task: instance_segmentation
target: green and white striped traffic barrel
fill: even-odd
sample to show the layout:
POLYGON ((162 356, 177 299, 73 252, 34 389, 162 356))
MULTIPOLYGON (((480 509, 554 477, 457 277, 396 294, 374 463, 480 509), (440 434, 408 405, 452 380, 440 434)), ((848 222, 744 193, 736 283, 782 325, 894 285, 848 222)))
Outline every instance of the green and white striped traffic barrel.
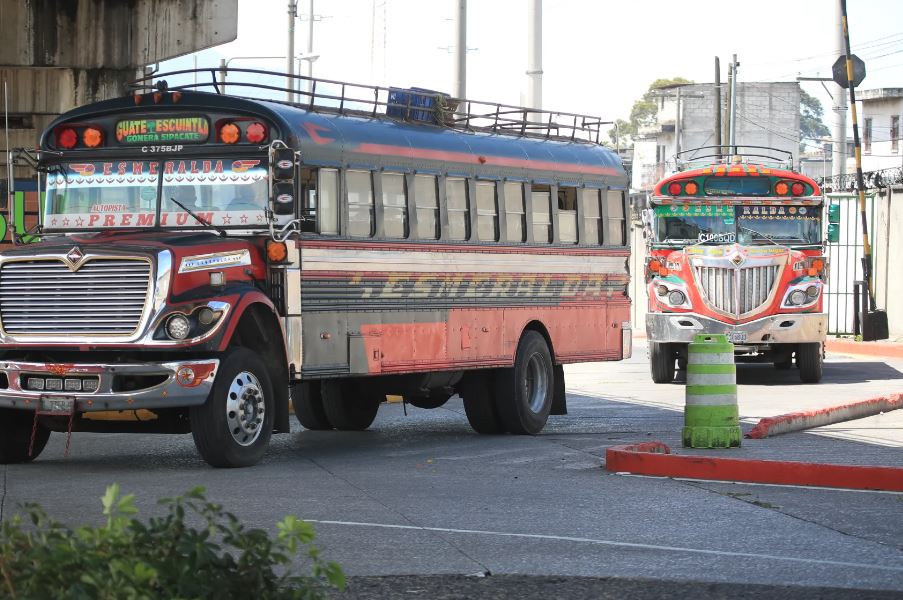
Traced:
POLYGON ((737 401, 736 370, 733 344, 728 341, 725 335, 703 335, 695 335, 694 341, 689 344, 688 353, 685 416, 684 426, 682 430, 682 442, 684 447, 699 448, 722 448, 739 447, 741 443, 741 434, 737 401))

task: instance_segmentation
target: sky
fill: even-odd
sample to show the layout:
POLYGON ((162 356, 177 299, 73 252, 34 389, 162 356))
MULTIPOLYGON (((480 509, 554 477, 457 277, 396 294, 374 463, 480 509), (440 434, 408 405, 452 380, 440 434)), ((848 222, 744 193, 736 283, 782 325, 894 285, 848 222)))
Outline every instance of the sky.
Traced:
MULTIPOLYGON (((837 54, 836 0, 757 0, 744 5, 711 0, 556 0, 543 2, 543 109, 594 115, 607 121, 628 117, 632 105, 656 78, 683 77, 700 83, 714 81, 714 56, 721 57, 721 82, 727 81, 727 64, 735 53, 739 62, 739 81, 794 81, 797 76, 828 76, 837 54)), ((314 77, 369 84, 452 91, 453 54, 447 48, 455 43, 452 18, 457 0, 314 0, 313 53, 320 55, 312 67, 314 77)), ((468 0, 467 98, 520 106, 526 84, 527 38, 526 0, 468 0)), ((192 67, 196 56, 198 67, 216 67, 222 57, 230 61, 230 66, 286 71, 286 60, 236 58, 251 56, 285 56, 287 52, 287 0, 238 0, 238 38, 233 42, 164 63, 162 69, 192 67)), ((859 88, 903 87, 903 0, 848 0, 848 20, 853 51, 866 62, 867 77, 859 88)), ((308 0, 299 0, 295 54, 306 52, 308 0)), ((819 82, 803 82, 803 89, 820 99, 825 109, 825 123, 831 127, 833 101, 819 82)))

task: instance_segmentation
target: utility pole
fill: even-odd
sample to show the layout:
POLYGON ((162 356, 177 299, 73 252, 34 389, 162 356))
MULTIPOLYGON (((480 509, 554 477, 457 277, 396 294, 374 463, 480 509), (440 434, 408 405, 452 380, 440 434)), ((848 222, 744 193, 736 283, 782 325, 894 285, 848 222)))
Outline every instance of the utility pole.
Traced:
POLYGON ((466 85, 467 25, 467 0, 455 0, 456 8, 454 18, 455 35, 456 41, 454 67, 454 88, 453 92, 455 97, 460 99, 466 97, 466 85))
POLYGON ((721 107, 720 58, 715 56, 715 74, 713 94, 714 113, 715 119, 714 127, 715 141, 715 145, 719 147, 718 150, 719 157, 721 153, 722 136, 721 107))
MULTIPOLYGON (((730 121, 730 113, 731 97, 733 89, 733 64, 728 64, 728 78, 725 90, 724 117, 722 120, 722 144, 729 142, 730 136, 730 129, 729 125, 730 121)), ((729 155, 730 151, 726 153, 729 155)))
POLYGON ((541 111, 542 104, 542 0, 528 0, 528 12, 527 16, 528 26, 528 64, 526 74, 528 79, 527 83, 526 106, 541 111))
POLYGON ((730 115, 729 130, 730 128, 729 142, 732 154, 736 154, 736 106, 737 102, 736 97, 737 78, 738 78, 737 72, 739 65, 735 53, 732 58, 732 75, 731 82, 730 105, 730 115))
MULTIPOLYGON (((833 109, 835 113, 835 119, 832 129, 833 146, 832 157, 832 174, 838 187, 846 170, 847 145, 846 141, 847 101, 846 90, 842 87, 835 84, 836 90, 832 95, 835 102, 833 109)), ((846 47, 844 35, 844 21, 842 0, 835 0, 835 30, 837 34, 835 47, 837 56, 846 55, 846 47)))
POLYGON ((297 16, 297 0, 289 0, 288 5, 288 42, 287 63, 286 98, 289 103, 293 102, 295 85, 294 82, 294 52, 295 30, 295 20, 297 16))
POLYGON ((682 120, 681 116, 682 112, 681 99, 681 87, 676 87, 676 106, 675 129, 675 156, 679 156, 681 149, 681 138, 682 120))

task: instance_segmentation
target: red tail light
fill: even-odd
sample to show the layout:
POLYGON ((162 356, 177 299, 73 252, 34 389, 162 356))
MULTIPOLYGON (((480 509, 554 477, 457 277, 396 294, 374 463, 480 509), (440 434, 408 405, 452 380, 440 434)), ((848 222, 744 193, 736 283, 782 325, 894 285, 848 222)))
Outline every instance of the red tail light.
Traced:
POLYGON ((258 122, 249 124, 246 130, 246 137, 249 143, 259 143, 265 141, 267 137, 267 130, 266 126, 258 122))
POLYGON ((799 196, 803 195, 805 189, 803 184, 799 182, 792 183, 791 190, 793 196, 799 196))
POLYGON ((66 149, 71 149, 76 146, 78 139, 76 131, 72 128, 63 128, 65 129, 58 130, 56 134, 56 140, 57 146, 66 149))
POLYGON ((95 148, 101 145, 103 140, 103 135, 101 131, 95 128, 90 127, 83 130, 82 138, 84 145, 91 148, 95 148))
POLYGON ((228 144, 234 144, 238 142, 240 137, 240 130, 238 126, 233 123, 229 122, 221 125, 219 132, 219 138, 221 142, 228 144))
POLYGON ((676 196, 680 194, 682 188, 680 184, 676 182, 669 183, 668 189, 669 195, 676 196))

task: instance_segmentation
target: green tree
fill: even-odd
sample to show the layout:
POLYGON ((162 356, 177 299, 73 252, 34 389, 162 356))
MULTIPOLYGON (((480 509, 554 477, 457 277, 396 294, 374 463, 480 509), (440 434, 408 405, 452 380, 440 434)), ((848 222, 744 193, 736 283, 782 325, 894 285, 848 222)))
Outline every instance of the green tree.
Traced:
POLYGON ((669 79, 657 79, 651 83, 648 89, 639 100, 634 103, 630 112, 629 121, 618 120, 618 127, 608 131, 613 144, 617 142, 617 136, 620 136, 621 147, 631 146, 633 138, 637 135, 640 128, 656 124, 658 108, 656 102, 657 91, 664 87, 677 84, 690 84, 695 82, 681 77, 676 77, 669 79))
POLYGON ((806 151, 807 141, 813 141, 831 134, 827 126, 823 123, 823 115, 824 111, 820 101, 816 98, 805 91, 800 89, 800 153, 806 151))

